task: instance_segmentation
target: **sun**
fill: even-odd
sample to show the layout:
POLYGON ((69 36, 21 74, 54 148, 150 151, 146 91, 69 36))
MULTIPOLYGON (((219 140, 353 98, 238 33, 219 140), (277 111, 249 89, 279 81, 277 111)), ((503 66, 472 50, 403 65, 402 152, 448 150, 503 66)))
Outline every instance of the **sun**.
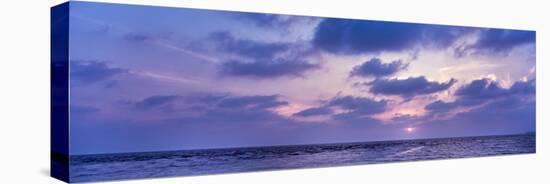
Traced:
POLYGON ((407 127, 406 129, 405 127, 405 130, 407 133, 411 133, 415 131, 415 128, 411 127, 407 127))

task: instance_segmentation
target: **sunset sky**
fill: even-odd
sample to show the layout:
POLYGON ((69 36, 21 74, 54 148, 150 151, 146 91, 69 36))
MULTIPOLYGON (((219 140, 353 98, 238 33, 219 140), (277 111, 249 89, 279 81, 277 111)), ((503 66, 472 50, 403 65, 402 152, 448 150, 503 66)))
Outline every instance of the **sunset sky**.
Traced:
POLYGON ((70 153, 75 154, 176 150, 233 147, 368 141, 465 136, 513 134, 535 131, 535 31, 528 31, 450 26, 280 15, 144 6, 137 6, 80 2, 70 2, 70 153))

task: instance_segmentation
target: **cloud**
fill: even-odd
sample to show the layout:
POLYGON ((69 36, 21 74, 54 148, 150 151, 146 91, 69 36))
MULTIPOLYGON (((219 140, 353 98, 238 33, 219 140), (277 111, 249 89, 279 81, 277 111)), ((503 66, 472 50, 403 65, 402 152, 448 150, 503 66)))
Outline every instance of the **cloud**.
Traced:
POLYGON ((518 46, 524 45, 526 44, 535 43, 536 39, 536 35, 534 31, 509 30, 499 29, 485 29, 480 32, 478 39, 475 43, 466 47, 466 50, 473 50, 474 53, 491 54, 506 54, 512 49, 518 46))
POLYGON ((503 88, 496 82, 489 79, 478 79, 464 85, 455 94, 456 97, 454 101, 446 102, 439 100, 433 102, 425 106, 426 114, 417 120, 423 124, 418 126, 426 130, 426 133, 436 136, 494 135, 515 134, 535 131, 536 114, 535 95, 535 80, 523 81, 517 81, 509 88, 503 88))
POLYGON ((371 117, 372 115, 384 112, 388 107, 388 102, 385 100, 377 100, 365 97, 345 96, 336 96, 317 107, 309 108, 294 114, 294 116, 299 116, 303 117, 321 115, 328 115, 332 117, 337 120, 340 120, 346 122, 375 122, 375 119, 371 117))
POLYGON ((503 98, 516 98, 521 99, 525 96, 534 96, 536 91, 535 80, 521 81, 517 81, 508 89, 501 87, 497 82, 490 79, 477 79, 479 80, 474 80, 458 89, 454 94, 457 98, 451 102, 446 102, 438 100, 429 104, 424 108, 427 110, 436 113, 445 113, 459 107, 469 107, 481 105, 485 105, 490 102, 503 98))
POLYGON ((218 103, 219 108, 220 107, 227 108, 236 108, 257 109, 266 109, 289 105, 288 104, 288 102, 284 101, 278 100, 278 96, 274 95, 266 96, 257 95, 255 96, 245 96, 229 97, 225 98, 218 103))
POLYGON ((458 39, 472 30, 471 28, 448 26, 443 26, 423 24, 403 23, 378 21, 358 20, 328 18, 321 21, 315 31, 312 43, 315 47, 328 52, 339 54, 349 54, 378 53, 384 51, 397 52, 407 50, 419 45, 434 47, 448 47, 458 39))
POLYGON ((236 16, 242 20, 252 23, 257 26, 259 27, 268 28, 286 28, 288 27, 300 19, 306 18, 304 17, 297 16, 279 15, 275 14, 253 13, 240 13, 236 16))
POLYGON ((278 107, 282 107, 288 105, 288 102, 280 99, 280 96, 276 95, 258 95, 246 96, 207 94, 197 94, 195 95, 185 96, 180 105, 186 106, 179 111, 177 110, 173 112, 184 114, 191 109, 189 107, 202 107, 192 109, 195 112, 190 115, 183 115, 173 121, 181 123, 261 123, 274 122, 285 123, 292 122, 294 121, 274 112, 273 109, 278 107))
POLYGON ((513 84, 509 89, 510 93, 515 94, 533 94, 533 96, 536 92, 536 80, 534 79, 530 79, 532 80, 522 81, 518 81, 513 84))
POLYGON ((353 111, 349 112, 336 114, 333 115, 333 119, 337 120, 338 121, 343 122, 347 124, 367 124, 371 125, 375 123, 380 123, 381 121, 377 119, 372 117, 373 116, 364 115, 361 113, 357 111, 353 111))
POLYGON ((431 103, 425 106, 424 109, 427 110, 434 112, 448 112, 456 107, 456 104, 452 103, 448 103, 441 100, 437 100, 437 101, 431 103))
POLYGON ((453 48, 455 52, 455 56, 459 57, 471 54, 494 54, 507 55, 514 48, 522 45, 535 43, 536 36, 534 31, 529 31, 498 29, 489 29, 465 27, 423 24, 388 22, 379 21, 357 20, 327 18, 320 22, 315 31, 312 41, 313 46, 324 51, 337 54, 355 54, 389 52, 399 52, 413 49, 419 46, 426 48, 440 48, 442 49, 453 48), (477 40, 473 43, 464 43, 460 44, 457 40, 468 35, 477 35, 477 40), (459 46, 454 45, 456 42, 459 46))
POLYGON ((440 100, 435 101, 425 106, 424 109, 428 111, 428 116, 439 115, 443 115, 447 114, 460 107, 473 107, 484 104, 485 103, 491 100, 492 99, 475 99, 463 98, 459 98, 455 100, 450 102, 447 102, 440 100))
POLYGON ((497 82, 490 79, 484 78, 486 79, 481 79, 472 81, 470 84, 463 86, 456 91, 454 95, 464 97, 471 98, 492 98, 501 96, 506 94, 508 91, 502 88, 497 82))
POLYGON ((410 77, 406 79, 377 79, 373 81, 365 84, 370 86, 369 91, 374 94, 391 95, 396 95, 404 97, 413 97, 418 95, 422 95, 434 93, 446 90, 454 84, 456 83, 456 79, 450 79, 449 81, 440 83, 428 81, 424 76, 418 77, 410 77))
POLYGON ((313 108, 309 108, 301 111, 297 113, 293 114, 293 116, 297 116, 306 117, 310 116, 325 115, 329 115, 333 113, 333 110, 327 107, 315 107, 313 108))
POLYGON ((402 70, 405 70, 408 66, 408 64, 404 64, 401 60, 393 61, 390 63, 382 63, 382 61, 378 58, 373 58, 368 61, 367 61, 360 65, 354 67, 350 73, 350 76, 369 77, 383 77, 392 75, 402 70))
POLYGON ((275 14, 251 13, 241 13, 243 14, 238 14, 239 17, 251 22, 261 27, 270 27, 282 25, 287 25, 289 21, 289 20, 281 16, 275 14))
POLYGON ((385 111, 387 107, 387 101, 383 100, 379 101, 369 98, 363 97, 346 96, 342 97, 336 97, 330 100, 328 104, 327 105, 332 107, 337 106, 342 108, 346 110, 349 110, 363 114, 375 114, 380 113, 385 111))
POLYGON ((392 51, 401 51, 414 45, 418 40, 421 33, 421 26, 414 24, 408 24, 387 22, 375 21, 338 19, 328 18, 319 23, 314 34, 313 44, 317 47, 323 50, 334 53, 351 54, 355 54, 369 52, 392 51))
POLYGON ((393 115, 395 116, 391 118, 391 121, 394 123, 409 123, 417 121, 421 116, 406 114, 397 113, 393 115))
POLYGON ((424 25, 424 31, 422 37, 423 37, 422 44, 429 47, 436 48, 441 48, 445 49, 453 45, 459 39, 464 36, 474 33, 477 28, 465 27, 454 26, 440 25, 424 25))
POLYGON ((216 48, 220 51, 232 53, 242 56, 255 59, 268 59, 273 58, 277 55, 288 50, 292 46, 288 43, 278 42, 269 43, 271 42, 264 42, 242 39, 238 39, 226 31, 219 31, 210 34, 209 39, 214 42, 216 48))
POLYGON ((310 25, 314 26, 320 18, 316 17, 311 17, 291 15, 270 14, 258 13, 239 13, 235 16, 240 22, 250 24, 258 28, 263 29, 268 32, 275 31, 283 35, 291 34, 295 32, 296 28, 300 29, 301 27, 306 26, 306 27, 310 25))
POLYGON ((304 61, 297 60, 295 61, 290 61, 278 59, 279 60, 266 60, 251 62, 243 62, 234 60, 223 63, 221 67, 221 73, 227 75, 260 78, 271 78, 287 76, 290 77, 303 77, 303 74, 307 71, 319 68, 319 66, 315 64, 311 64, 304 61))
POLYGON ((534 98, 530 99, 523 98, 517 95, 514 95, 505 97, 493 99, 487 99, 483 105, 461 112, 446 118, 442 118, 430 119, 435 115, 444 113, 443 111, 439 112, 431 112, 426 119, 422 120, 425 124, 421 126, 427 130, 427 133, 437 136, 472 135, 497 135, 516 134, 535 131, 536 119, 536 108, 534 98), (442 135, 440 132, 446 132, 442 135))
POLYGON ((171 95, 154 95, 156 96, 151 96, 144 99, 140 101, 135 103, 135 107, 139 109, 150 109, 168 104, 175 101, 176 100, 181 98, 181 96, 171 95))
POLYGON ((303 77, 306 71, 320 68, 319 64, 309 63, 303 59, 312 53, 298 45, 294 44, 278 42, 264 42, 242 39, 237 39, 228 32, 224 31, 220 31, 210 34, 209 39, 215 46, 217 50, 230 54, 229 58, 219 66, 221 74, 225 75, 241 77, 249 77, 261 79, 283 77, 303 77))
POLYGON ((516 96, 512 96, 505 98, 501 98, 491 101, 487 104, 479 108, 469 111, 457 114, 455 118, 466 120, 469 122, 492 124, 499 126, 494 129, 498 129, 502 127, 515 127, 511 130, 517 131, 519 133, 523 133, 527 131, 534 131, 536 118, 536 108, 534 100, 526 100, 516 96))
POLYGON ((121 74, 127 74, 128 70, 126 69, 108 66, 105 62, 93 61, 71 61, 70 66, 70 78, 72 81, 84 84, 90 84, 106 80, 121 74))
POLYGON ((501 87, 497 82, 490 79, 485 78, 483 79, 473 80, 472 82, 459 88, 455 93, 456 96, 464 97, 469 98, 493 98, 510 95, 523 94, 523 95, 530 94, 535 94, 536 90, 536 80, 533 79, 525 81, 517 81, 508 89, 501 87))
POLYGON ((258 110, 259 109, 269 109, 288 105, 288 102, 280 100, 278 95, 262 95, 242 96, 238 96, 226 94, 197 93, 199 94, 191 94, 183 96, 181 95, 155 95, 147 97, 139 101, 129 103, 141 109, 151 109, 163 106, 163 105, 170 104, 185 106, 189 107, 192 106, 201 106, 205 105, 209 108, 216 108, 239 109, 243 110, 248 109, 258 110))

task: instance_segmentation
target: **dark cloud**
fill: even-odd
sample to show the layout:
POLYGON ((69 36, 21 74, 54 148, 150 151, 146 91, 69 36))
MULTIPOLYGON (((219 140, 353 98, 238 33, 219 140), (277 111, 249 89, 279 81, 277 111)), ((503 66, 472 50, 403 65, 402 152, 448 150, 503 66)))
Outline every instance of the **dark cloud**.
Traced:
POLYGON ((381 100, 383 101, 378 101, 373 99, 364 97, 345 96, 343 97, 336 97, 330 100, 327 106, 331 106, 332 107, 337 106, 347 110, 349 110, 366 115, 364 114, 375 114, 380 113, 385 111, 387 107, 387 101, 381 100))
POLYGON ((250 13, 241 13, 243 14, 238 14, 239 17, 254 23, 259 26, 263 27, 265 26, 269 26, 269 27, 282 24, 285 24, 289 21, 286 21, 278 15, 274 14, 270 14, 250 13))
POLYGON ((227 31, 220 31, 210 34, 209 39, 214 43, 216 48, 221 51, 240 55, 241 56, 247 57, 255 59, 270 59, 275 57, 276 55, 288 50, 292 45, 288 43, 278 42, 262 42, 244 39, 240 39, 236 38, 227 31))
POLYGON ((265 78, 273 78, 285 76, 290 77, 303 77, 304 72, 319 68, 319 64, 313 64, 303 60, 310 53, 307 51, 301 52, 304 50, 300 46, 279 42, 263 42, 234 38, 229 32, 221 31, 212 33, 208 38, 215 46, 217 50, 231 54, 236 55, 237 59, 228 59, 220 65, 220 73, 226 75, 242 77, 265 78))
POLYGON ((499 29, 486 29, 480 32, 478 40, 472 45, 466 47, 467 50, 473 50, 474 53, 491 54, 505 54, 513 48, 522 45, 531 43, 535 43, 536 39, 536 35, 534 31, 509 30, 499 29))
POLYGON ((536 94, 536 80, 534 79, 530 79, 532 80, 522 81, 518 81, 513 84, 509 89, 510 93, 515 94, 536 94))
POLYGON ((460 88, 460 95, 455 94, 456 98, 454 101, 446 102, 439 100, 425 106, 427 113, 419 121, 424 123, 420 126, 427 131, 425 132, 435 136, 472 135, 492 135, 515 134, 535 131, 536 114, 535 97, 535 80, 523 81, 519 81, 515 83, 509 88, 504 88, 500 86, 495 82, 488 79, 479 79, 467 84, 460 88), (462 110, 458 112, 454 110, 459 108, 462 110), (442 135, 440 132, 446 132, 442 135))
POLYGON ((421 118, 420 116, 412 115, 408 114, 404 114, 396 113, 398 114, 394 114, 394 117, 390 120, 394 123, 409 123, 414 122, 421 118))
POLYGON ((417 24, 411 24, 375 21, 358 20, 340 19, 328 18, 319 23, 314 34, 313 43, 316 47, 329 52, 347 54, 354 54, 370 52, 391 51, 400 51, 412 47, 419 39, 423 28, 417 24))
POLYGON ((291 122, 293 121, 272 111, 273 108, 280 107, 288 105, 288 102, 281 100, 278 95, 262 95, 246 96, 224 95, 200 94, 202 95, 196 95, 186 96, 181 103, 185 105, 190 105, 203 107, 205 108, 198 108, 194 115, 177 118, 177 122, 186 123, 215 123, 222 122, 233 123, 252 122, 256 123, 275 122, 291 122))
MULTIPOLYGON (((456 100, 451 102, 446 102, 439 100, 431 103, 424 107, 425 109, 434 113, 446 113, 453 109, 460 107, 469 107, 481 105, 487 105, 487 103, 492 103, 492 101, 504 98, 512 98, 521 100, 526 96, 530 96, 534 97, 536 91, 535 80, 521 81, 517 81, 508 89, 501 87, 497 82, 490 79, 477 79, 461 87, 455 92, 456 100)), ((494 106, 494 108, 499 108, 498 106, 494 106)), ((532 100, 528 98, 525 100, 532 100)))
POLYGON ((471 32, 471 28, 422 24, 387 22, 379 21, 357 20, 328 18, 321 21, 315 31, 312 44, 318 48, 328 52, 342 54, 376 53, 384 51, 401 51, 410 49, 418 45, 433 47, 448 47, 463 35, 471 32))
POLYGON ((452 46, 462 37, 476 33, 478 37, 477 41, 472 44, 463 43, 453 48, 457 57, 465 56, 471 54, 496 54, 507 55, 510 50, 518 46, 536 42, 536 36, 534 31, 529 31, 498 29, 489 29, 466 27, 420 24, 359 20, 339 19, 329 18, 321 21, 316 29, 312 43, 315 47, 328 52, 340 54, 349 54, 378 53, 384 51, 392 51, 396 52, 410 50, 417 46, 446 49, 452 46))
POLYGON ((288 105, 288 102, 280 100, 278 95, 264 95, 242 96, 238 96, 226 94, 206 94, 201 93, 197 94, 192 94, 184 96, 178 95, 155 95, 147 97, 142 100, 134 102, 127 102, 124 104, 131 104, 140 109, 151 109, 163 106, 169 104, 185 106, 197 109, 203 110, 207 108, 197 108, 200 106, 208 106, 208 108, 244 109, 268 109, 288 105))
POLYGON ((129 73, 127 69, 120 68, 108 66, 105 62, 93 61, 71 61, 70 66, 70 78, 71 80, 79 83, 88 84, 104 81, 113 77, 117 75, 125 74, 129 73))
POLYGON ((311 64, 301 60, 290 61, 278 59, 279 60, 266 60, 251 62, 243 62, 234 60, 223 63, 221 67, 221 73, 227 75, 260 78, 272 78, 285 76, 292 77, 303 77, 303 74, 307 71, 319 68, 319 66, 315 64, 311 64))
MULTIPOLYGON (((487 99, 483 105, 458 113, 450 117, 433 119, 429 118, 422 120, 426 123, 422 127, 429 133, 435 136, 454 136, 448 134, 465 135, 495 135, 516 134, 535 131, 536 113, 536 108, 534 99, 526 99, 516 95, 493 99, 487 99), (446 132, 444 135, 438 132, 446 132)), ((434 112, 431 112, 428 117, 434 117, 434 112)))
POLYGON ((460 96, 468 98, 492 98, 501 96, 506 94, 508 91, 502 88, 497 82, 490 79, 478 79, 480 80, 475 80, 471 82, 471 83, 461 87, 455 93, 456 96, 460 96))
MULTIPOLYGON (((293 122, 294 121, 275 113, 272 111, 264 109, 245 110, 241 109, 226 109, 214 108, 203 112, 200 116, 196 116, 192 117, 195 123, 236 123, 234 124, 243 123, 256 123, 260 124, 272 122, 285 123, 293 122)), ((185 121, 182 122, 186 123, 185 121)))
POLYGON ((511 131, 517 131, 517 133, 523 133, 527 131, 534 131, 536 119, 536 106, 534 100, 526 100, 516 96, 512 96, 507 98, 500 98, 492 101, 483 107, 462 113, 456 115, 457 118, 462 118, 471 122, 493 124, 499 126, 494 128, 501 129, 506 126, 505 130, 511 127, 515 127, 511 131))
POLYGON ((349 124, 358 124, 356 123, 363 124, 367 124, 378 123, 381 121, 379 120, 367 115, 365 115, 357 111, 352 111, 350 112, 334 114, 333 117, 335 120, 343 122, 349 124))
POLYGON ((151 96, 144 99, 140 101, 135 103, 135 107, 139 109, 149 109, 165 105, 175 101, 176 100, 181 98, 181 96, 171 95, 154 95, 156 96, 151 96))
POLYGON ((384 112, 388 107, 387 101, 383 100, 376 100, 369 98, 364 97, 346 96, 337 96, 325 102, 320 106, 306 109, 293 115, 296 116, 301 116, 303 117, 319 115, 331 115, 334 119, 339 120, 346 122, 375 122, 375 119, 370 116, 372 115, 384 112), (344 112, 335 113, 334 108, 344 110, 344 112))
POLYGON ((461 107, 473 107, 481 105, 493 99, 478 99, 462 98, 458 98, 454 101, 448 102, 441 101, 443 100, 438 100, 429 104, 424 107, 425 110, 429 111, 428 116, 431 116, 444 115, 450 112, 454 109, 461 107))
POLYGON ((306 117, 310 116, 325 115, 329 115, 333 113, 333 110, 328 107, 316 107, 312 108, 306 109, 297 113, 293 114, 293 116, 297 116, 306 117))
POLYGON ((404 64, 401 60, 393 61, 390 63, 382 63, 382 61, 378 58, 373 58, 368 61, 367 61, 360 65, 354 67, 350 73, 350 76, 371 77, 383 77, 392 75, 402 70, 405 70, 408 66, 408 64, 404 64))
POLYGON ((431 111, 443 112, 447 112, 452 109, 456 107, 456 105, 455 103, 451 103, 445 102, 441 100, 437 100, 437 101, 431 103, 425 106, 424 109, 431 111))
POLYGON ((281 15, 274 14, 254 13, 239 13, 241 14, 237 14, 238 18, 242 18, 240 19, 254 24, 255 25, 259 27, 268 28, 284 28, 288 27, 299 19, 304 17, 297 16, 293 16, 281 15))
POLYGON ((475 32, 476 28, 466 27, 451 26, 441 25, 424 25, 424 31, 422 36, 423 38, 422 44, 429 47, 438 48, 447 48, 456 42, 459 38, 471 33, 475 32))
POLYGON ((490 79, 485 78, 481 79, 475 80, 468 84, 463 86, 456 91, 455 95, 463 98, 480 99, 495 98, 499 97, 520 94, 518 95, 535 94, 536 90, 536 82, 534 79, 526 81, 518 81, 513 84, 508 90, 500 86, 497 82, 490 79))
POLYGON ((441 83, 428 81, 423 75, 419 77, 410 77, 406 79, 377 79, 373 81, 365 84, 371 87, 370 88, 369 91, 374 94, 391 95, 398 95, 404 97, 413 97, 418 95, 422 95, 434 93, 446 90, 453 85, 456 81, 454 78, 446 82, 441 83))
POLYGON ((225 98, 218 103, 219 108, 220 107, 227 108, 236 108, 257 109, 267 109, 282 106, 288 105, 288 102, 279 100, 278 96, 274 95, 268 96, 261 96, 257 95, 259 96, 245 96, 229 97, 225 98))
MULTIPOLYGON (((274 108, 286 106, 289 102, 283 101, 279 95, 236 95, 224 93, 191 93, 193 94, 171 95, 155 95, 136 101, 126 101, 124 104, 127 109, 136 113, 137 119, 131 119, 124 122, 131 126, 136 125, 153 125, 153 123, 169 129, 177 134, 185 133, 183 134, 212 135, 230 133, 235 136, 230 136, 223 139, 233 139, 237 136, 247 133, 255 133, 247 131, 258 131, 258 128, 267 128, 267 131, 272 131, 267 127, 281 127, 297 125, 297 120, 292 119, 277 113, 274 108), (138 118, 144 114, 147 118, 138 118), (139 106, 148 108, 135 108, 139 106)), ((155 131, 163 134, 167 131, 155 131)), ((266 133, 258 133, 263 135, 266 133)))

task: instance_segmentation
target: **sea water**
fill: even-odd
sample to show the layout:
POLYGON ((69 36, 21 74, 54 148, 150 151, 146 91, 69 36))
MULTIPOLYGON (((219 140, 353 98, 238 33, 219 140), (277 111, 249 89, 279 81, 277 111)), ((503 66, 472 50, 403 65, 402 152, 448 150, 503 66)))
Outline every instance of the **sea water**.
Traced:
POLYGON ((196 175, 284 169, 352 165, 424 160, 459 158, 529 153, 535 153, 536 149, 535 142, 535 135, 509 135, 505 136, 491 136, 429 139, 350 143, 256 147, 175 151, 86 155, 70 156, 70 176, 72 182, 79 182, 157 177, 196 175))

